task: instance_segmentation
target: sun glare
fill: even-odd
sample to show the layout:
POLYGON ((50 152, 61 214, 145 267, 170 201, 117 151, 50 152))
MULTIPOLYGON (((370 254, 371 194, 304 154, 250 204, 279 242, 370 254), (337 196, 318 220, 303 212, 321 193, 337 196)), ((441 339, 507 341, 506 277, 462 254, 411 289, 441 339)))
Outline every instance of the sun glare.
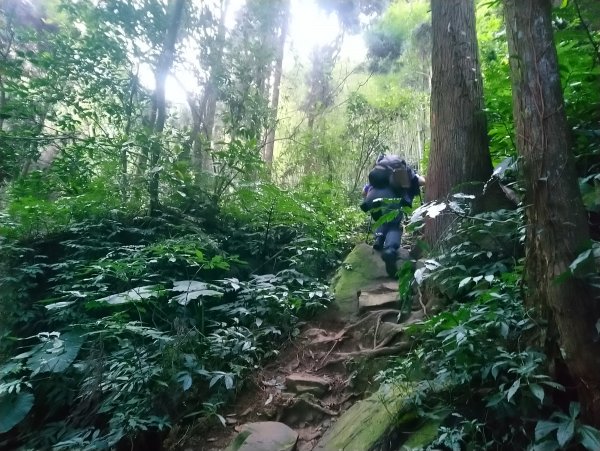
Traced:
MULTIPOLYGON (((337 18, 334 14, 329 14, 318 7, 316 0, 291 0, 291 9, 289 31, 286 47, 286 55, 284 64, 287 68, 298 58, 302 61, 306 62, 314 48, 334 41, 341 31, 337 18)), ((193 87, 196 82, 191 74, 177 73, 178 82, 174 77, 168 77, 166 84, 166 96, 172 103, 186 103, 186 92, 181 85, 193 87)), ((361 35, 345 35, 340 57, 355 62, 363 60, 366 54, 366 47, 361 35)), ((236 16, 246 0, 231 0, 226 20, 227 28, 232 29, 235 25, 236 16)), ((154 77, 150 66, 145 65, 140 68, 141 83, 149 89, 154 89, 154 77)))

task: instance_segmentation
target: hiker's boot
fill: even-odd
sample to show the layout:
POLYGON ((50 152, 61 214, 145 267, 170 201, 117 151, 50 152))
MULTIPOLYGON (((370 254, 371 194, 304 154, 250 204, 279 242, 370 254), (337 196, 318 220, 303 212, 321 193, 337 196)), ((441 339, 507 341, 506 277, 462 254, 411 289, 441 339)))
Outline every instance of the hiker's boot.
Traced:
POLYGON ((395 278, 397 273, 397 253, 396 249, 392 248, 385 248, 382 253, 382 258, 385 264, 386 271, 389 277, 395 278))
POLYGON ((383 248, 385 240, 385 236, 381 233, 377 233, 375 236, 375 240, 373 245, 373 249, 377 251, 381 251, 383 248))

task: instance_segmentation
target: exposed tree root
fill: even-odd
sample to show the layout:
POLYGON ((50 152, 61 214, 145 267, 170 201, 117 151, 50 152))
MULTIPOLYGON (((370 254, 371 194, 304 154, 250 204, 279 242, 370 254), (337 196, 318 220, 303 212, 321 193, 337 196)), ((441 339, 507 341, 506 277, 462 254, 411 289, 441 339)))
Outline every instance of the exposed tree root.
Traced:
POLYGON ((351 358, 364 357, 368 358, 399 354, 409 349, 411 344, 407 342, 401 342, 393 346, 380 346, 374 349, 368 349, 345 353, 338 353, 336 358, 328 361, 322 366, 324 367, 333 364, 343 362, 351 358))
POLYGON ((386 316, 394 314, 398 315, 402 312, 398 311, 400 310, 389 309, 371 312, 364 317, 357 321, 348 325, 341 330, 334 336, 321 339, 313 340, 309 345, 316 345, 323 344, 340 341, 351 331, 359 328, 366 323, 370 322, 374 320, 380 322, 386 316))

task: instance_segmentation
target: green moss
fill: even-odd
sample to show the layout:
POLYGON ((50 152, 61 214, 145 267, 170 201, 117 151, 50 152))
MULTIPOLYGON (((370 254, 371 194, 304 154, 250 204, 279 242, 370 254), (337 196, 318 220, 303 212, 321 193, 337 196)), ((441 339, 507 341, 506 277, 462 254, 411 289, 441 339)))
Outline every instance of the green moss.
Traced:
POLYGON ((340 313, 342 317, 354 316, 358 311, 358 301, 357 292, 365 289, 376 281, 387 277, 384 265, 379 255, 367 244, 361 243, 349 254, 342 265, 338 270, 333 280, 332 285, 335 296, 335 306, 340 313))
POLYGON ((402 387, 385 385, 368 398, 357 403, 344 413, 322 438, 313 451, 335 451, 343 449, 362 450, 369 450, 384 438, 396 425, 399 417, 408 413, 415 407, 412 401, 413 387, 407 386, 402 387))
POLYGON ((428 421, 416 431, 412 433, 406 442, 402 445, 401 450, 402 451, 420 450, 425 448, 435 440, 438 434, 438 430, 441 423, 439 420, 432 421, 428 421))

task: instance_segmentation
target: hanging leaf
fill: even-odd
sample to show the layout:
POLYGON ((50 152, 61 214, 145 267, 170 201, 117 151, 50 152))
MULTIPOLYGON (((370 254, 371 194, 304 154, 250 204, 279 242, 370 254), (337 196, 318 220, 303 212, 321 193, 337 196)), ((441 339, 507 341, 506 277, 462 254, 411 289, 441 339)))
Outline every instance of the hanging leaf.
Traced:
POLYGON ((533 395, 542 402, 543 402, 544 398, 544 388, 537 384, 530 384, 529 387, 533 395))
POLYGON ((590 257, 592 253, 592 252, 591 248, 579 254, 575 260, 569 265, 569 267, 573 273, 575 273, 579 266, 587 261, 590 257))
POLYGON ((0 434, 5 433, 9 431, 24 419, 32 408, 34 403, 34 397, 32 393, 26 392, 21 392, 17 394, 14 393, 9 395, 6 394, 0 397, 0 434))
POLYGON ((517 379, 513 384, 509 390, 508 389, 507 400, 510 402, 512 398, 518 390, 520 386, 520 379, 517 379))

